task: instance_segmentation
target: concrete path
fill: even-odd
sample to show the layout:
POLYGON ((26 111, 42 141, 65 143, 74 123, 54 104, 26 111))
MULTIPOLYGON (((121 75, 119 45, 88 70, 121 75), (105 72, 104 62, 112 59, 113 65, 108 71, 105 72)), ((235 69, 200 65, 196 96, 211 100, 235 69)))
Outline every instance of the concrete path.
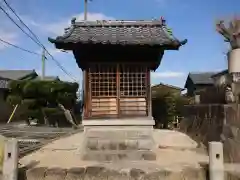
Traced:
POLYGON ((168 167, 174 166, 189 165, 197 167, 200 165, 208 164, 208 157, 207 152, 204 148, 199 148, 197 143, 188 136, 185 134, 177 131, 165 130, 154 130, 154 134, 153 135, 155 142, 157 146, 156 150, 157 156, 157 162, 159 165, 166 166, 170 166, 168 167))
MULTIPOLYGON (((142 166, 142 168, 154 169, 158 168, 170 169, 170 170, 182 168, 186 166, 194 167, 199 168, 201 163, 205 164, 208 163, 208 157, 206 153, 201 149, 200 151, 196 142, 186 135, 180 132, 168 130, 154 130, 153 136, 156 146, 155 151, 157 155, 157 161, 148 162, 144 161, 144 165, 138 162, 125 162, 117 163, 117 166, 108 164, 109 167, 114 168, 121 168, 129 166, 133 167, 142 166)), ((45 167, 52 168, 57 167, 69 169, 75 167, 86 167, 92 165, 99 165, 99 163, 93 162, 82 161, 80 157, 81 147, 82 142, 83 144, 83 133, 78 133, 68 137, 57 140, 43 147, 39 150, 20 159, 21 166, 25 166, 30 164, 34 164, 34 167, 45 167)))

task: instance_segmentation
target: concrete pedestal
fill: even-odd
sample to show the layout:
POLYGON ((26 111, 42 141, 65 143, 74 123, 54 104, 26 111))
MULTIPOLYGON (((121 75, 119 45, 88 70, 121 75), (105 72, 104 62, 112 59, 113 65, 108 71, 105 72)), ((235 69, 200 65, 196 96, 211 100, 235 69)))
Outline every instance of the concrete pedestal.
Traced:
POLYGON ((240 47, 239 49, 235 49, 230 51, 228 54, 228 69, 229 73, 239 73, 240 71, 240 60, 239 62, 240 56, 240 47))
POLYGON ((128 119, 120 120, 122 119, 100 120, 87 120, 83 121, 84 129, 84 145, 82 151, 82 156, 83 160, 104 161, 108 161, 131 160, 135 161, 138 160, 155 160, 156 156, 153 151, 154 145, 153 137, 152 137, 154 121, 153 119, 141 118, 137 118, 133 119, 128 119))

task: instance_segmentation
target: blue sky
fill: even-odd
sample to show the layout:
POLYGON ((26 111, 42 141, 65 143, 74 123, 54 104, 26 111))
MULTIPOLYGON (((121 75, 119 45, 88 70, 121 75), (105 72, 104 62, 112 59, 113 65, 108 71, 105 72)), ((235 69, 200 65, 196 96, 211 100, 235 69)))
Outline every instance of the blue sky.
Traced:
MULTIPOLYGON (((228 20, 234 15, 239 14, 240 0, 234 0, 229 1, 223 0, 122 0, 93 0, 89 5, 89 20, 104 19, 113 19, 130 20, 160 18, 162 15, 167 21, 167 25, 172 29, 175 36, 179 39, 188 39, 188 43, 177 51, 169 51, 165 53, 160 66, 155 73, 152 74, 152 85, 161 82, 183 87, 187 74, 191 71, 217 71, 227 67, 227 62, 224 54, 228 49, 221 36, 215 31, 215 23, 217 19, 224 19, 228 20)), ((53 0, 49 1, 45 0, 7 0, 11 5, 38 36, 48 49, 54 56, 77 80, 81 80, 81 71, 77 66, 71 52, 65 53, 57 51, 52 44, 47 41, 47 37, 54 37, 61 34, 66 26, 67 27, 72 17, 76 17, 83 20, 83 0, 53 0)), ((0 43, 0 69, 35 69, 41 73, 41 57, 29 54, 0 43)), ((27 37, 14 25, 9 20, 1 11, 0 14, 0 38, 30 50, 40 53, 41 49, 27 37)), ((51 60, 47 61, 46 72, 47 75, 56 75, 65 80, 72 80, 62 72, 51 60)), ((2 1, 0 1, 1 5, 5 7, 2 1)))

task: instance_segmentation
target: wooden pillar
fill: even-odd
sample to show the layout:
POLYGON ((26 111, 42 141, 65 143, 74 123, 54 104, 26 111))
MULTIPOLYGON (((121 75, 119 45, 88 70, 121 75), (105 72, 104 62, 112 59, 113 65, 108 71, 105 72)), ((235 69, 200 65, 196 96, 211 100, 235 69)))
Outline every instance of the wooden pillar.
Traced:
POLYGON ((120 68, 119 64, 117 64, 116 73, 116 85, 117 97, 116 101, 117 99, 116 103, 117 101, 117 115, 119 119, 120 117, 120 68))
POLYGON ((147 83, 148 89, 147 87, 148 91, 148 95, 147 98, 148 96, 147 102, 148 100, 148 116, 151 117, 152 117, 152 98, 151 93, 152 95, 151 90, 151 74, 150 70, 146 70, 148 71, 147 74, 147 79, 148 85, 147 83))
POLYGON ((87 76, 86 69, 84 69, 83 72, 83 90, 84 88, 83 95, 84 106, 83 109, 83 119, 87 117, 88 117, 88 112, 87 103, 88 105, 87 99, 88 101, 87 96, 88 93, 86 85, 87 83, 87 76))

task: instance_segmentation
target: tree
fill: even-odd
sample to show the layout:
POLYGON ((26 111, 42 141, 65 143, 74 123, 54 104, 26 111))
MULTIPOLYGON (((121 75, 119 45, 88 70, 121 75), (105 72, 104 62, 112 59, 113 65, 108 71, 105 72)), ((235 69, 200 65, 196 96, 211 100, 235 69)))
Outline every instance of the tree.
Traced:
POLYGON ((190 103, 189 99, 188 98, 176 93, 171 92, 171 91, 161 89, 157 91, 152 99, 152 114, 156 122, 156 125, 158 128, 161 123, 163 126, 163 128, 168 128, 168 125, 173 122, 174 118, 175 118, 178 116, 183 116, 183 109, 184 105, 186 105, 190 103))
POLYGON ((216 24, 216 29, 224 38, 226 42, 230 43, 231 47, 232 50, 240 48, 240 19, 238 18, 234 18, 233 20, 229 22, 229 26, 227 28, 225 25, 226 23, 222 20, 218 21, 216 24))
POLYGON ((50 81, 28 80, 25 81, 21 80, 11 81, 9 87, 9 94, 6 101, 12 105, 19 105, 25 108, 23 112, 22 110, 21 116, 25 119, 36 118, 38 124, 49 124, 53 125, 58 124, 67 124, 61 117, 65 115, 67 109, 71 111, 74 107, 77 99, 76 94, 78 88, 78 84, 74 83, 58 81, 50 81))

